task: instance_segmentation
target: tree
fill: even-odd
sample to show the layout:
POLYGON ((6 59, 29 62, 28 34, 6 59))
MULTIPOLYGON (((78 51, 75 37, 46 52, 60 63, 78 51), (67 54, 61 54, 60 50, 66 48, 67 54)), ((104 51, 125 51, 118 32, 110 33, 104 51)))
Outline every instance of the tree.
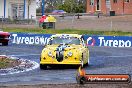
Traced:
MULTIPOLYGON (((63 10, 69 13, 81 13, 86 11, 86 0, 45 0, 45 12, 48 13, 46 12, 51 12, 56 9, 63 10)), ((39 2, 39 7, 38 5, 39 9, 38 7, 37 12, 39 12, 40 14, 41 10, 41 0, 39 2)))
POLYGON ((78 0, 77 4, 74 11, 76 12, 74 13, 82 13, 86 11, 86 0, 78 0))
POLYGON ((64 0, 66 1, 62 4, 59 4, 57 8, 60 9, 64 10, 69 13, 80 13, 85 12, 86 5, 86 1, 84 0, 64 0))
MULTIPOLYGON (((56 7, 57 5, 62 3, 64 1, 62 0, 45 0, 45 11, 46 13, 51 12, 55 9, 56 9, 56 7)), ((41 13, 41 8, 42 10, 41 3, 42 5, 42 0, 38 0, 40 1, 36 2, 38 7, 37 10, 38 13, 41 13)))

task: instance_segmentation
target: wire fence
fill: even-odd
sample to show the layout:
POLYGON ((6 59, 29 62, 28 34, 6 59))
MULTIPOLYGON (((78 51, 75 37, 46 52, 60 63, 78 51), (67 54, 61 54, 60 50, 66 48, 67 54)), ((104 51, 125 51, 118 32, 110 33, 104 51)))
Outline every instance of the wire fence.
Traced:
POLYGON ((37 24, 38 26, 37 22, 38 23, 36 19, 32 19, 32 16, 31 19, 19 19, 19 17, 15 18, 12 18, 8 17, 10 18, 5 18, 2 16, 0 16, 0 28, 8 27, 12 27, 23 28, 31 27, 34 28, 37 24), (33 25, 33 26, 32 27, 32 25, 33 25))
POLYGON ((70 17, 72 16, 67 16, 63 18, 58 17, 57 19, 58 19, 57 23, 56 24, 56 28, 59 29, 75 29, 90 30, 105 31, 131 31, 132 33, 132 15, 122 16, 99 16, 101 17, 95 16, 80 16, 78 20, 78 16, 73 15, 75 16, 70 17))
MULTIPOLYGON (((103 15, 98 17, 98 15, 94 16, 96 15, 79 15, 79 16, 75 14, 73 15, 54 15, 54 16, 57 20, 57 22, 55 24, 55 29, 75 29, 88 30, 105 31, 123 31, 132 32, 132 15, 118 16, 103 16, 103 15)), ((7 27, 30 28, 37 28, 35 27, 39 28, 39 20, 40 16, 39 15, 36 19, 36 20, 31 19, 29 20, 25 19, 21 20, 13 20, 5 19, 2 17, 0 17, 0 28, 7 27)))

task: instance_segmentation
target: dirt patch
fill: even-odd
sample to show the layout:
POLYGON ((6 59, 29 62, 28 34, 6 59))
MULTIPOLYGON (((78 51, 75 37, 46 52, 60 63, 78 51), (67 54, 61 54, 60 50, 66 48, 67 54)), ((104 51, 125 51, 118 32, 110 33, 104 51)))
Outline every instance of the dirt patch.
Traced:
POLYGON ((95 16, 83 16, 79 18, 81 19, 75 19, 77 18, 73 19, 75 20, 69 19, 67 17, 64 19, 58 20, 56 24, 56 28, 59 29, 79 29, 86 30, 101 31, 119 31, 132 32, 132 25, 131 27, 132 21, 132 16, 130 15, 126 15, 128 16, 116 16, 110 17, 102 16, 99 18, 98 18, 95 16))
MULTIPOLYGON (((123 15, 121 16, 100 16, 99 18, 96 16, 80 16, 80 19, 77 19, 77 17, 69 16, 64 17, 64 19, 60 17, 56 17, 57 21, 55 25, 55 28, 58 29, 79 29, 86 30, 101 31, 119 31, 132 32, 132 15, 123 15)), ((37 28, 38 30, 39 26, 38 19, 40 18, 37 18, 36 23, 26 24, 1 24, 0 22, 0 28, 12 27, 13 29, 13 27, 16 28, 37 28)))
POLYGON ((7 58, 9 57, 4 56, 0 56, 0 69, 12 68, 13 67, 20 65, 21 61, 20 63, 18 60, 7 58))

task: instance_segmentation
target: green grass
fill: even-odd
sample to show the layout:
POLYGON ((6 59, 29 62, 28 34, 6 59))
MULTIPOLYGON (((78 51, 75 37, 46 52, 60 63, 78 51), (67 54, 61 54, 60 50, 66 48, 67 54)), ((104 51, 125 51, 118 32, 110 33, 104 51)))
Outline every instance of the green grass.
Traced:
POLYGON ((6 68, 10 67, 10 64, 15 61, 15 60, 8 58, 1 59, 0 57, 0 69, 6 68))
POLYGON ((82 34, 97 35, 107 35, 122 36, 132 36, 132 32, 128 32, 114 31, 91 31, 87 30, 75 29, 60 29, 62 30, 58 29, 44 29, 38 28, 34 29, 30 28, 5 28, 2 30, 9 32, 25 33, 33 33, 48 34, 63 34, 61 33, 70 34, 82 34))
POLYGON ((1 63, 0 61, 0 70, 2 68, 6 68, 7 67, 7 63, 2 61, 1 63))

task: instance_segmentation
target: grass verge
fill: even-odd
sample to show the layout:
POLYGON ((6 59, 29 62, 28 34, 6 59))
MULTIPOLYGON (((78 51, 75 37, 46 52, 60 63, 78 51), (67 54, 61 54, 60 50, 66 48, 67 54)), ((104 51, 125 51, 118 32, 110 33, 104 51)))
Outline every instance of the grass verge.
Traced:
POLYGON ((4 57, 6 58, 2 57, 0 59, 0 69, 8 68, 13 66, 13 64, 15 61, 15 60, 8 58, 4 57))
POLYGON ((63 30, 57 29, 45 29, 35 28, 37 29, 27 28, 28 29, 24 28, 5 28, 2 30, 9 32, 25 33, 33 33, 48 34, 63 34, 61 33, 70 34, 82 34, 97 35, 106 35, 121 36, 132 36, 132 32, 128 32, 116 31, 91 31, 87 30, 75 29, 61 29, 63 30))

